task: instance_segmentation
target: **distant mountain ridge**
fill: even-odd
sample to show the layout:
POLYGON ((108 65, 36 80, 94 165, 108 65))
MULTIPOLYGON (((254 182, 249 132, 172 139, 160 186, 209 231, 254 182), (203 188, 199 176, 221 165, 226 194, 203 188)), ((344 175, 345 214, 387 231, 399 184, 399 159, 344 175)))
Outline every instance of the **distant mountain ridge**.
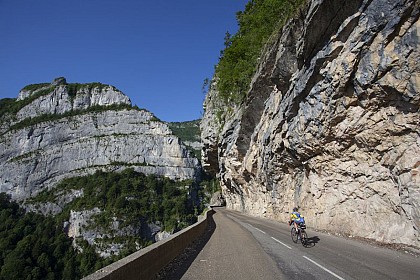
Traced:
POLYGON ((91 174, 98 170, 109 171, 123 170, 130 167, 142 173, 166 176, 173 179, 194 179, 200 176, 200 163, 171 131, 167 125, 159 120, 150 112, 131 106, 131 100, 115 87, 98 83, 84 84, 68 84, 64 78, 57 78, 50 84, 31 85, 22 89, 17 100, 7 100, 2 104, 0 148, 0 192, 11 194, 14 199, 23 200, 47 188, 51 188, 62 179, 71 177, 91 174))

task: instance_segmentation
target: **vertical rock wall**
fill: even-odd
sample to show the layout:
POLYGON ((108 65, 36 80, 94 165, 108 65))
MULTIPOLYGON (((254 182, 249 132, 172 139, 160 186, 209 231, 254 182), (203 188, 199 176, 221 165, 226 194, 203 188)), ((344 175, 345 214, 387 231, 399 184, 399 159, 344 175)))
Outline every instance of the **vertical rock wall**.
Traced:
MULTIPOLYGON (((219 175, 228 207, 258 216, 264 216, 286 221, 293 206, 299 206, 311 227, 369 238, 384 242, 409 244, 420 247, 420 115, 419 111, 420 97, 419 38, 420 34, 419 1, 399 0, 390 1, 380 0, 364 1, 314 0, 282 29, 276 42, 268 47, 253 79, 247 99, 223 127, 219 128, 211 105, 207 105, 202 127, 204 165, 219 175)), ((217 99, 217 93, 213 89, 204 104, 216 104, 210 100, 217 99)))

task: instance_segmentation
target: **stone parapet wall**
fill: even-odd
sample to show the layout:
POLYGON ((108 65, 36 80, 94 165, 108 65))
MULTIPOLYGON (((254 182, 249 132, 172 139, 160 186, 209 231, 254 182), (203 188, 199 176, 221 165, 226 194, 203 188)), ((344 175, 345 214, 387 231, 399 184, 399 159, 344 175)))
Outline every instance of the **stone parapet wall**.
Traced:
POLYGON ((151 279, 172 260, 183 252, 184 249, 191 243, 202 235, 207 228, 209 219, 211 219, 214 211, 210 210, 205 213, 204 219, 199 219, 199 221, 185 229, 178 232, 166 239, 155 243, 99 270, 83 279, 84 280, 118 280, 151 279))

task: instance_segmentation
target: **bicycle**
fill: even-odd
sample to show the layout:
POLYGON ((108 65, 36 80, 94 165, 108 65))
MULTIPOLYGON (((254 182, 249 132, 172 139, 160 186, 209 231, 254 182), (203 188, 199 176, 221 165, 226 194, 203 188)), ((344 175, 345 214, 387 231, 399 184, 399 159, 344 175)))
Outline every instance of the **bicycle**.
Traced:
POLYGON ((306 231, 306 226, 304 223, 298 224, 298 230, 297 232, 292 222, 291 237, 293 242, 296 243, 297 243, 300 238, 300 240, 303 246, 306 246, 308 243, 308 237, 306 231))

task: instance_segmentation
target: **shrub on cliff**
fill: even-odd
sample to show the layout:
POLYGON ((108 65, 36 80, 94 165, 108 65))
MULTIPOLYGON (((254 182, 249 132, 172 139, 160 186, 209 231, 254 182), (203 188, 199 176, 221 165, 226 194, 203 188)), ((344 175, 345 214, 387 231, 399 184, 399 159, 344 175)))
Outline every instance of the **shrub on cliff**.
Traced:
POLYGON ((215 72, 215 77, 217 77, 217 89, 220 97, 226 105, 232 104, 239 104, 245 97, 249 87, 253 73, 255 72, 259 57, 264 46, 273 32, 280 29, 284 24, 305 2, 305 0, 250 0, 246 6, 244 11, 236 13, 239 30, 233 37, 227 32, 225 38, 225 48, 221 53, 220 59, 215 72))

